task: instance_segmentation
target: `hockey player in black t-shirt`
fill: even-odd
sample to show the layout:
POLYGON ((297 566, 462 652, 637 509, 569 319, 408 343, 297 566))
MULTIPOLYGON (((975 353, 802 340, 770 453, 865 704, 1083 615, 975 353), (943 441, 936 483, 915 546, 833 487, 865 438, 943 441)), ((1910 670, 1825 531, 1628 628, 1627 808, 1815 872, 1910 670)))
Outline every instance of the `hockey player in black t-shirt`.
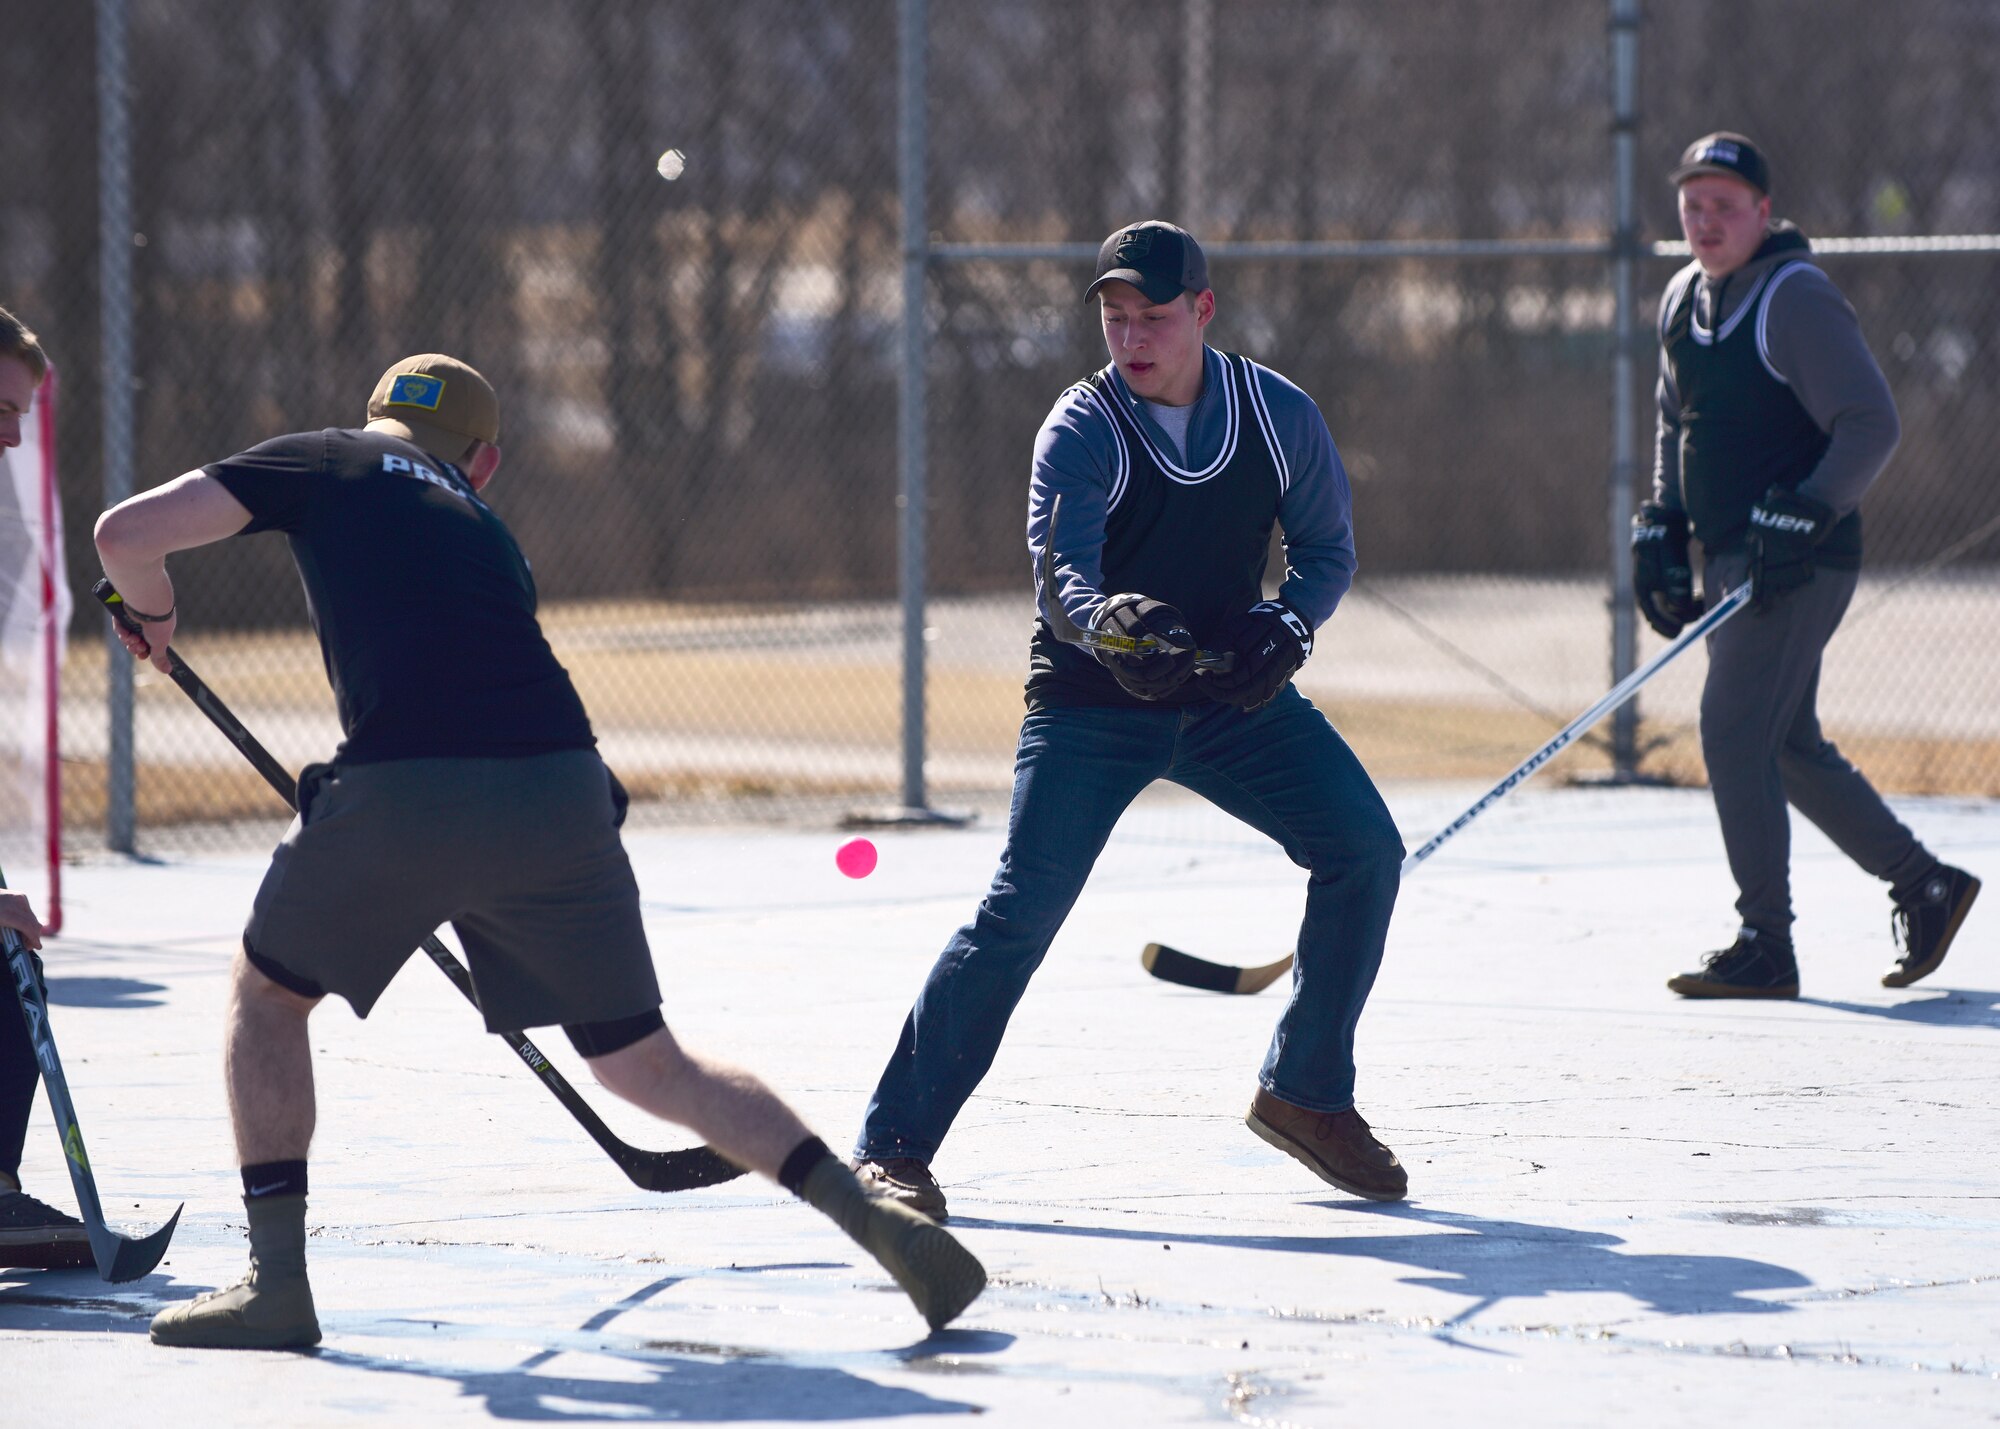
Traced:
POLYGON ((1757 146, 1740 134, 1719 132, 1694 141, 1671 176, 1694 260, 1669 283, 1660 309, 1661 366, 1654 494, 1632 523, 1636 596, 1646 621, 1669 640, 1704 609, 1693 593, 1689 535, 1703 544, 1705 593, 1712 602, 1747 579, 1753 583, 1753 610, 1709 635, 1709 666, 1700 712, 1702 747, 1730 867, 1738 888, 1738 937, 1695 970, 1669 979, 1669 989, 1696 998, 1793 998, 1799 994, 1789 879, 1789 801, 1856 864, 1889 884, 1900 956, 1881 981, 1905 987, 1937 969, 1981 886, 1977 877, 1943 864, 1898 821, 1868 782, 1821 733, 1815 706, 1823 652, 1856 590, 1862 551, 1859 503, 1900 439, 1896 407, 1851 306, 1811 259, 1809 242, 1791 224, 1771 222, 1768 166, 1757 146))
POLYGON ((929 1165, 957 1113, 992 1063, 1007 1022, 1125 807, 1155 778, 1184 785, 1271 837, 1309 874, 1291 997, 1269 1049, 1247 1119, 1251 1129, 1332 1185, 1375 1200, 1401 1199, 1407 1174, 1355 1109, 1354 1031, 1382 957, 1404 850, 1385 804, 1344 740, 1290 682, 1349 583, 1355 566, 1347 479, 1319 409, 1297 386, 1251 360, 1209 349, 1202 338, 1217 306, 1199 243, 1178 226, 1149 220, 1107 237, 1085 299, 1097 297, 1110 364, 1060 397, 1036 439, 1028 512, 1028 553, 1050 571, 1032 649, 1007 846, 975 919, 953 936, 928 977, 869 1106, 855 1155, 872 1182, 942 1221, 947 1205, 929 1165), (1147 654, 1088 653, 1058 635, 1071 630, 1152 642, 1147 654), (1263 580, 1273 527, 1283 530, 1287 571, 1275 599, 1265 599, 1263 580), (1197 648, 1229 655, 1233 669, 1197 669, 1197 648), (1058 499, 1061 529, 1048 539, 1058 499))
POLYGON ((151 1326, 156 1342, 189 1346, 303 1346, 320 1337, 305 1265, 306 1158, 315 1123, 307 1018, 327 992, 340 994, 364 1017, 416 945, 447 920, 459 935, 490 1031, 561 1024, 604 1086, 658 1116, 690 1127, 731 1160, 771 1177, 827 1214, 888 1268, 935 1329, 957 1316, 985 1285, 979 1262, 920 1215, 874 1195, 757 1078, 682 1049, 665 1027, 633 875, 619 838, 625 795, 598 757, 586 712, 538 627, 534 578, 507 529, 481 497, 500 465, 498 401, 479 372, 433 353, 390 367, 371 396, 366 427, 285 435, 128 500, 100 517, 95 535, 106 573, 144 634, 120 633, 128 649, 165 670, 178 616, 166 555, 240 534, 283 531, 301 574, 345 737, 331 761, 304 772, 295 818, 256 897, 233 971, 224 1068, 249 1220, 251 1271, 239 1284, 161 1312, 151 1326))

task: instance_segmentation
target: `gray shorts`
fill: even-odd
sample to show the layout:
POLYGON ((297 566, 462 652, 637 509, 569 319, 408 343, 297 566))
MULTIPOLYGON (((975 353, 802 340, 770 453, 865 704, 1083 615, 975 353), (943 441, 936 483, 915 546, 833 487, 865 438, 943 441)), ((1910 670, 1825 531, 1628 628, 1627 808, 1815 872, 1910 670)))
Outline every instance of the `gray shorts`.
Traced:
POLYGON ((640 916, 637 886, 618 834, 625 798, 594 749, 518 758, 418 759, 344 766, 310 765, 300 780, 299 814, 279 845, 256 898, 243 940, 253 957, 303 983, 345 997, 362 1018, 426 936, 449 921, 462 943, 488 1030, 503 1032, 544 1025, 605 1022, 647 1012, 662 1000, 640 916))

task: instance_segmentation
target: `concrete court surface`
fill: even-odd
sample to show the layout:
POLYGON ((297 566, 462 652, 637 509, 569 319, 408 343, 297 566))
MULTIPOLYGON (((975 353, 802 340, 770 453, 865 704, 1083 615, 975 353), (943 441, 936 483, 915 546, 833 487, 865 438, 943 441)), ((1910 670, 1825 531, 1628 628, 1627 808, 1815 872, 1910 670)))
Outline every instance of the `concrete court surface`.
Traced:
MULTIPOLYGON (((1565 790, 1545 783, 1500 804, 1409 880, 1362 1036, 1360 1106, 1411 1169, 1412 1199, 1386 1208, 1331 1192, 1241 1124, 1283 989, 1244 999, 1174 989, 1143 976, 1136 955, 1149 938, 1244 963, 1286 952, 1302 902, 1302 874, 1202 805, 1150 798, 1130 814, 1016 1017, 997 1064, 937 1160, 960 1234, 992 1271, 992 1288, 952 1330, 929 1337, 899 1292, 831 1227, 763 1182, 654 1197, 630 1187, 420 955, 365 1025, 335 1004, 314 1019, 321 1114, 313 1167, 311 1262, 326 1342, 313 1354, 160 1350, 143 1333, 153 1310, 237 1277, 245 1253, 217 1054, 225 972, 263 855, 90 864, 70 870, 70 930, 50 955, 55 1028, 112 1219, 139 1230, 188 1205, 165 1265, 126 1287, 83 1273, 0 1271, 0 1425, 435 1425, 499 1419, 709 1423, 1255 1424, 1989 1424, 2000 1422, 2000 893, 1990 894, 1938 976, 1900 993, 1876 982, 1890 955, 1885 895, 1803 826, 1795 851, 1805 995, 1798 1003, 1684 1004, 1661 983, 1732 934, 1731 895, 1708 802, 1700 791, 1565 790)), ((968 831, 881 834, 882 867, 864 882, 836 874, 832 831, 668 830, 632 838, 672 1023, 687 1041, 759 1069, 844 1150, 922 974, 985 884, 1002 832, 990 820, 968 831)), ((1988 877, 2000 876, 2000 807, 1912 800, 1898 806, 1937 850, 1988 877)), ((687 1137, 612 1103, 552 1029, 535 1037, 630 1141, 659 1148, 687 1137)), ((1416 786, 1388 791, 1407 838, 1427 836, 1480 790, 1416 786)), ((54 1134, 39 1108, 24 1170, 30 1190, 71 1205, 54 1134)))

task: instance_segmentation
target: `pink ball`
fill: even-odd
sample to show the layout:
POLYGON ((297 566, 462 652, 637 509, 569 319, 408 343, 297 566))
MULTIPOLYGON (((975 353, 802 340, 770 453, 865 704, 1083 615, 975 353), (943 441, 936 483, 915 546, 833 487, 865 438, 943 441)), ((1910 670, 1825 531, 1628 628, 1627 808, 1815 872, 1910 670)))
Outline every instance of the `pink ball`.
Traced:
POLYGON ((867 838, 855 838, 841 845, 835 854, 835 863, 840 872, 849 878, 858 879, 866 877, 875 870, 878 860, 878 852, 874 844, 867 838))

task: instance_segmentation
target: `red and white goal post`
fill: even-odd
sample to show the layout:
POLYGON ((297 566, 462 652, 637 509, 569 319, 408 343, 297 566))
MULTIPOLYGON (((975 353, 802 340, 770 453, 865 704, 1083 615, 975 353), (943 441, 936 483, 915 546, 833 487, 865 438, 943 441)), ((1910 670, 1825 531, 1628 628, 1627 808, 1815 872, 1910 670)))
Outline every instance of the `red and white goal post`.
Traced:
POLYGON ((0 452, 0 864, 8 886, 28 894, 45 923, 61 926, 61 776, 59 754, 60 673, 72 603, 66 568, 56 466, 57 375, 52 367, 38 390, 33 408, 22 424, 21 446, 0 452))

